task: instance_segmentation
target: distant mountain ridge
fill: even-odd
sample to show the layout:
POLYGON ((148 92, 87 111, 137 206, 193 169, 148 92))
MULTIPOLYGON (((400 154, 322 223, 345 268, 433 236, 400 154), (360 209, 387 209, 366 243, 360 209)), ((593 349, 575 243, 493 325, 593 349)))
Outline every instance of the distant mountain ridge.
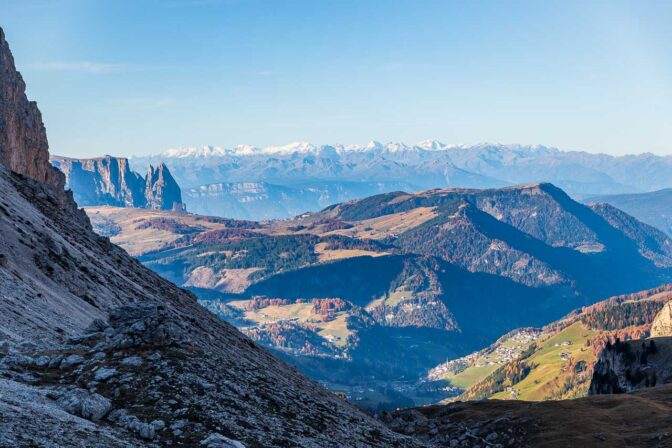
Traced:
POLYGON ((610 204, 624 211, 640 220, 665 232, 669 235, 672 235, 672 188, 665 188, 665 189, 649 192, 642 193, 620 194, 597 196, 592 196, 585 199, 585 202, 592 203, 598 203, 602 202, 610 204))
MULTIPOLYGON (((236 214, 224 216, 250 219, 289 218, 297 210, 316 211, 327 205, 397 190, 414 191, 437 188, 492 188, 549 181, 576 198, 608 194, 635 193, 672 187, 672 157, 647 154, 620 156, 561 150, 549 146, 509 144, 448 145, 432 139, 413 144, 370 142, 364 145, 315 145, 305 142, 262 148, 246 145, 227 148, 213 146, 170 149, 158 155, 132 158, 134 165, 142 168, 164 160, 181 186, 187 189, 202 189, 204 185, 247 183, 261 183, 288 188, 269 214, 260 213, 254 203, 236 205, 236 214), (334 189, 343 182, 361 185, 343 195, 333 195, 316 203, 311 197, 296 189, 297 185, 316 185, 320 189, 334 189), (409 188, 396 188, 401 183, 409 188)), ((223 191, 216 197, 210 197, 209 204, 215 209, 223 209, 225 204, 233 204, 237 198, 223 191)), ((188 207, 202 211, 196 198, 185 197, 188 207)))
POLYGON ((144 178, 138 173, 131 170, 128 159, 106 155, 100 158, 76 159, 57 156, 50 156, 50 163, 62 172, 66 179, 66 187, 72 190, 76 201, 81 206, 89 206, 106 205, 180 211, 184 209, 181 191, 179 186, 164 163, 160 163, 155 167, 151 165, 147 168, 147 174, 144 178))
MULTIPOLYGON (((672 157, 645 153, 634 155, 616 156, 575 151, 566 151, 542 145, 494 144, 484 143, 475 145, 447 144, 434 140, 425 140, 415 144, 370 142, 365 145, 315 145, 305 142, 297 142, 282 146, 260 148, 249 145, 241 145, 231 148, 213 146, 170 149, 154 156, 132 157, 133 162, 142 166, 150 161, 165 160, 171 168, 186 165, 193 167, 209 167, 209 172, 223 175, 214 182, 231 181, 256 181, 286 178, 283 169, 294 171, 299 165, 302 169, 299 174, 325 180, 334 174, 345 175, 364 175, 367 180, 384 180, 376 177, 384 174, 426 188, 455 186, 480 188, 538 182, 552 182, 572 195, 580 195, 642 192, 671 187, 669 172, 672 167, 672 157), (255 158, 272 160, 271 170, 265 172, 253 169, 255 158), (424 168, 425 182, 414 180, 414 169, 424 168), (443 176, 444 183, 437 182, 441 173, 456 174, 455 170, 460 170, 458 178, 443 176), (472 184, 455 184, 463 176, 471 176, 472 184), (369 164, 374 161, 381 164, 381 171, 376 172, 369 164), (243 173, 256 175, 239 178, 243 173), (298 164, 304 157, 306 164, 298 164), (227 167, 227 162, 236 162, 227 167)), ((177 178, 186 186, 194 186, 188 178, 181 179, 181 173, 177 178)))

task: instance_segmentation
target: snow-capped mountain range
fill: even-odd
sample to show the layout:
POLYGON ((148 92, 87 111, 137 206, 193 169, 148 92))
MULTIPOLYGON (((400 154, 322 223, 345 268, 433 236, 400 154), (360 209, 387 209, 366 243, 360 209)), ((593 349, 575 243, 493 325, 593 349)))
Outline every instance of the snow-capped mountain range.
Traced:
MULTIPOLYGON (((231 148, 213 146, 173 148, 148 157, 161 157, 165 159, 176 158, 181 159, 238 156, 273 155, 308 154, 317 154, 330 151, 340 154, 351 152, 367 152, 367 151, 392 153, 426 151, 441 151, 465 149, 484 147, 497 147, 527 153, 546 153, 561 152, 556 148, 552 148, 540 145, 535 146, 491 144, 485 143, 476 145, 454 144, 446 144, 436 140, 424 140, 410 145, 405 143, 391 142, 384 144, 373 140, 364 145, 356 144, 315 145, 308 142, 295 142, 280 146, 259 147, 247 144, 237 145, 231 148)), ((141 159, 145 157, 135 157, 141 159)))
MULTIPOLYGON (((426 189, 451 187, 474 188, 488 188, 540 182, 552 182, 578 199, 594 195, 643 192, 672 187, 672 157, 647 153, 621 156, 562 150, 542 145, 498 144, 483 143, 475 145, 447 144, 434 140, 426 140, 414 144, 370 142, 364 145, 319 145, 303 142, 261 148, 249 145, 241 145, 230 148, 212 146, 171 149, 156 155, 133 158, 133 165, 142 170, 151 163, 165 162, 182 188, 188 189, 210 184, 232 184, 219 190, 223 196, 228 191, 240 191, 233 183, 262 182, 271 190, 275 186, 283 187, 281 197, 291 197, 295 187, 299 197, 305 196, 305 185, 319 185, 319 190, 340 191, 338 185, 349 184, 346 190, 357 195, 337 194, 339 201, 375 194, 390 189, 426 189), (365 185, 377 185, 369 190, 365 185), (352 184, 362 184, 355 189, 352 184)), ((291 210, 301 209, 302 203, 293 199, 291 210)), ((318 202, 323 204, 331 202, 328 196, 318 202)), ((315 202, 305 204, 307 210, 314 208, 315 202)), ((187 206, 196 213, 200 209, 191 207, 187 197, 187 206)), ((256 213, 248 213, 245 217, 254 218, 256 213)))

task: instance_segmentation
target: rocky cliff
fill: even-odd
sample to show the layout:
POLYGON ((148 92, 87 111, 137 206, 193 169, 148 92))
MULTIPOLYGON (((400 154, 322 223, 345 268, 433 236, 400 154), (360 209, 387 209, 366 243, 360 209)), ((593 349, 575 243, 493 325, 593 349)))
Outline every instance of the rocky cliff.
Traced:
POLYGON ((122 207, 148 208, 162 210, 173 210, 180 211, 184 209, 180 188, 164 163, 155 168, 150 167, 145 178, 131 169, 128 159, 106 155, 99 158, 79 159, 56 156, 50 158, 52 165, 65 174, 66 182, 66 187, 72 191, 75 199, 80 206, 108 205, 122 207))
MULTIPOLYGON (((94 234, 86 217, 74 207, 62 207, 53 190, 55 183, 46 184, 9 171, 3 162, 0 173, 0 446, 55 446, 132 447, 139 446, 264 447, 421 446, 410 439, 395 434, 313 382, 198 305, 195 297, 145 268, 109 240, 94 234)), ((26 161, 25 146, 13 145, 4 154, 3 161, 26 161)), ((3 127, 0 140, 9 142, 11 129, 26 129, 27 123, 18 123, 12 128, 3 127)), ((0 85, 5 85, 14 72, 0 72, 0 85)), ((33 176, 48 182, 54 179, 36 170, 33 176)), ((3 102, 0 116, 9 116, 3 102)), ((20 115, 29 122, 31 115, 20 115)))
POLYGON ((668 302, 659 312, 654 319, 651 330, 651 337, 659 337, 672 336, 672 302, 668 302))
POLYGON ((146 207, 152 209, 181 211, 183 209, 181 193, 179 186, 164 163, 160 163, 156 168, 150 165, 145 180, 145 191, 146 207))
POLYGON ((25 93, 26 87, 22 77, 15 67, 14 60, 3 32, 0 28, 0 162, 9 169, 24 176, 38 181, 48 186, 57 193, 61 201, 64 197, 62 193, 65 180, 63 175, 49 164, 48 142, 41 114, 35 102, 29 101, 25 93))
POLYGON ((77 159, 55 156, 51 157, 51 163, 66 175, 66 186, 72 190, 76 201, 80 206, 109 205, 123 207, 144 207, 146 203, 144 196, 145 181, 139 174, 131 170, 127 159, 108 156, 99 158, 85 159, 77 159))
POLYGON ((672 382, 672 338, 654 338, 646 340, 635 340, 623 342, 616 339, 614 343, 609 342, 599 355, 598 360, 594 367, 593 377, 590 385, 589 394, 593 395, 604 394, 613 394, 629 392, 644 388, 660 386, 672 382))

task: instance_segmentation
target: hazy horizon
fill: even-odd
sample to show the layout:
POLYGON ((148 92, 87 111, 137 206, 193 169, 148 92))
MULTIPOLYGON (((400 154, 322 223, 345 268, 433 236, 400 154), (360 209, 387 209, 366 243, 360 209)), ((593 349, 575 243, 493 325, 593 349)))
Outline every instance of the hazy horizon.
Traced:
POLYGON ((292 141, 283 143, 267 145, 257 145, 247 142, 230 145, 208 144, 176 146, 163 148, 153 152, 146 151, 130 152, 123 153, 119 151, 105 152, 88 151, 85 155, 72 154, 56 151, 51 143, 50 151, 51 155, 70 158, 98 158, 106 156, 129 158, 139 158, 160 156, 168 152, 195 148, 199 149, 207 147, 213 148, 232 149, 242 146, 250 146, 258 149, 277 148, 303 143, 310 144, 316 147, 329 146, 365 146, 372 141, 383 145, 392 144, 404 144, 410 147, 424 141, 437 141, 449 147, 454 146, 473 147, 482 146, 498 146, 543 147, 551 149, 556 149, 562 152, 584 152, 592 154, 603 154, 618 157, 636 156, 647 154, 664 157, 672 156, 672 152, 668 153, 659 153, 644 150, 637 152, 611 153, 604 151, 592 151, 582 148, 564 148, 540 143, 500 142, 491 142, 479 141, 472 143, 448 142, 437 139, 422 139, 412 142, 371 139, 363 142, 330 142, 292 141))
POLYGON ((179 147, 212 145, 230 147, 243 143, 266 148, 300 140, 320 144, 378 141, 416 142, 427 139, 472 145, 482 142, 518 143, 617 155, 645 153, 672 154, 672 51, 672 30, 666 22, 672 11, 672 3, 626 1, 541 3, 527 0, 508 4, 483 2, 401 1, 298 1, 284 2, 224 0, 116 2, 72 0, 12 2, 1 0, 3 27, 28 86, 28 94, 42 109, 53 154, 76 157, 148 155, 179 147))

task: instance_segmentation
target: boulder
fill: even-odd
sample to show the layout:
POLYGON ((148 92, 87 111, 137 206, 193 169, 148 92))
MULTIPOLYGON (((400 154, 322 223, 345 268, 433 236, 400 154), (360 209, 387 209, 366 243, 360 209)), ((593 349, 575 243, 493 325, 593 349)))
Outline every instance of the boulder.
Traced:
POLYGON ((150 440, 154 438, 156 430, 159 429, 160 425, 157 420, 151 423, 144 423, 137 417, 131 414, 126 409, 116 409, 108 415, 108 420, 109 420, 126 429, 135 433, 142 438, 150 440))
POLYGON ((120 364, 123 366, 132 367, 140 367, 143 363, 143 361, 141 357, 137 356, 131 356, 133 357, 128 357, 123 359, 120 364))
POLYGON ((62 369, 66 369, 73 366, 83 363, 85 359, 82 355, 73 354, 68 356, 60 362, 60 368, 62 369))
POLYGON ((112 406, 110 400, 98 394, 89 392, 82 389, 73 389, 63 393, 58 401, 58 405, 64 410, 69 413, 75 415, 94 421, 98 421, 108 414, 112 406))
POLYGON ((200 445, 206 448, 245 448, 245 445, 238 441, 233 440, 226 437, 218 433, 212 433, 205 439, 200 442, 200 445))
POLYGON ((132 347, 160 347, 180 344, 187 341, 180 324, 179 326, 163 305, 152 303, 142 303, 119 307, 111 311, 109 323, 112 329, 110 340, 107 344, 108 349, 124 349, 132 347))
POLYGON ((115 368, 101 368, 95 372, 94 379, 97 381, 105 381, 115 375, 116 375, 117 371, 115 368))

